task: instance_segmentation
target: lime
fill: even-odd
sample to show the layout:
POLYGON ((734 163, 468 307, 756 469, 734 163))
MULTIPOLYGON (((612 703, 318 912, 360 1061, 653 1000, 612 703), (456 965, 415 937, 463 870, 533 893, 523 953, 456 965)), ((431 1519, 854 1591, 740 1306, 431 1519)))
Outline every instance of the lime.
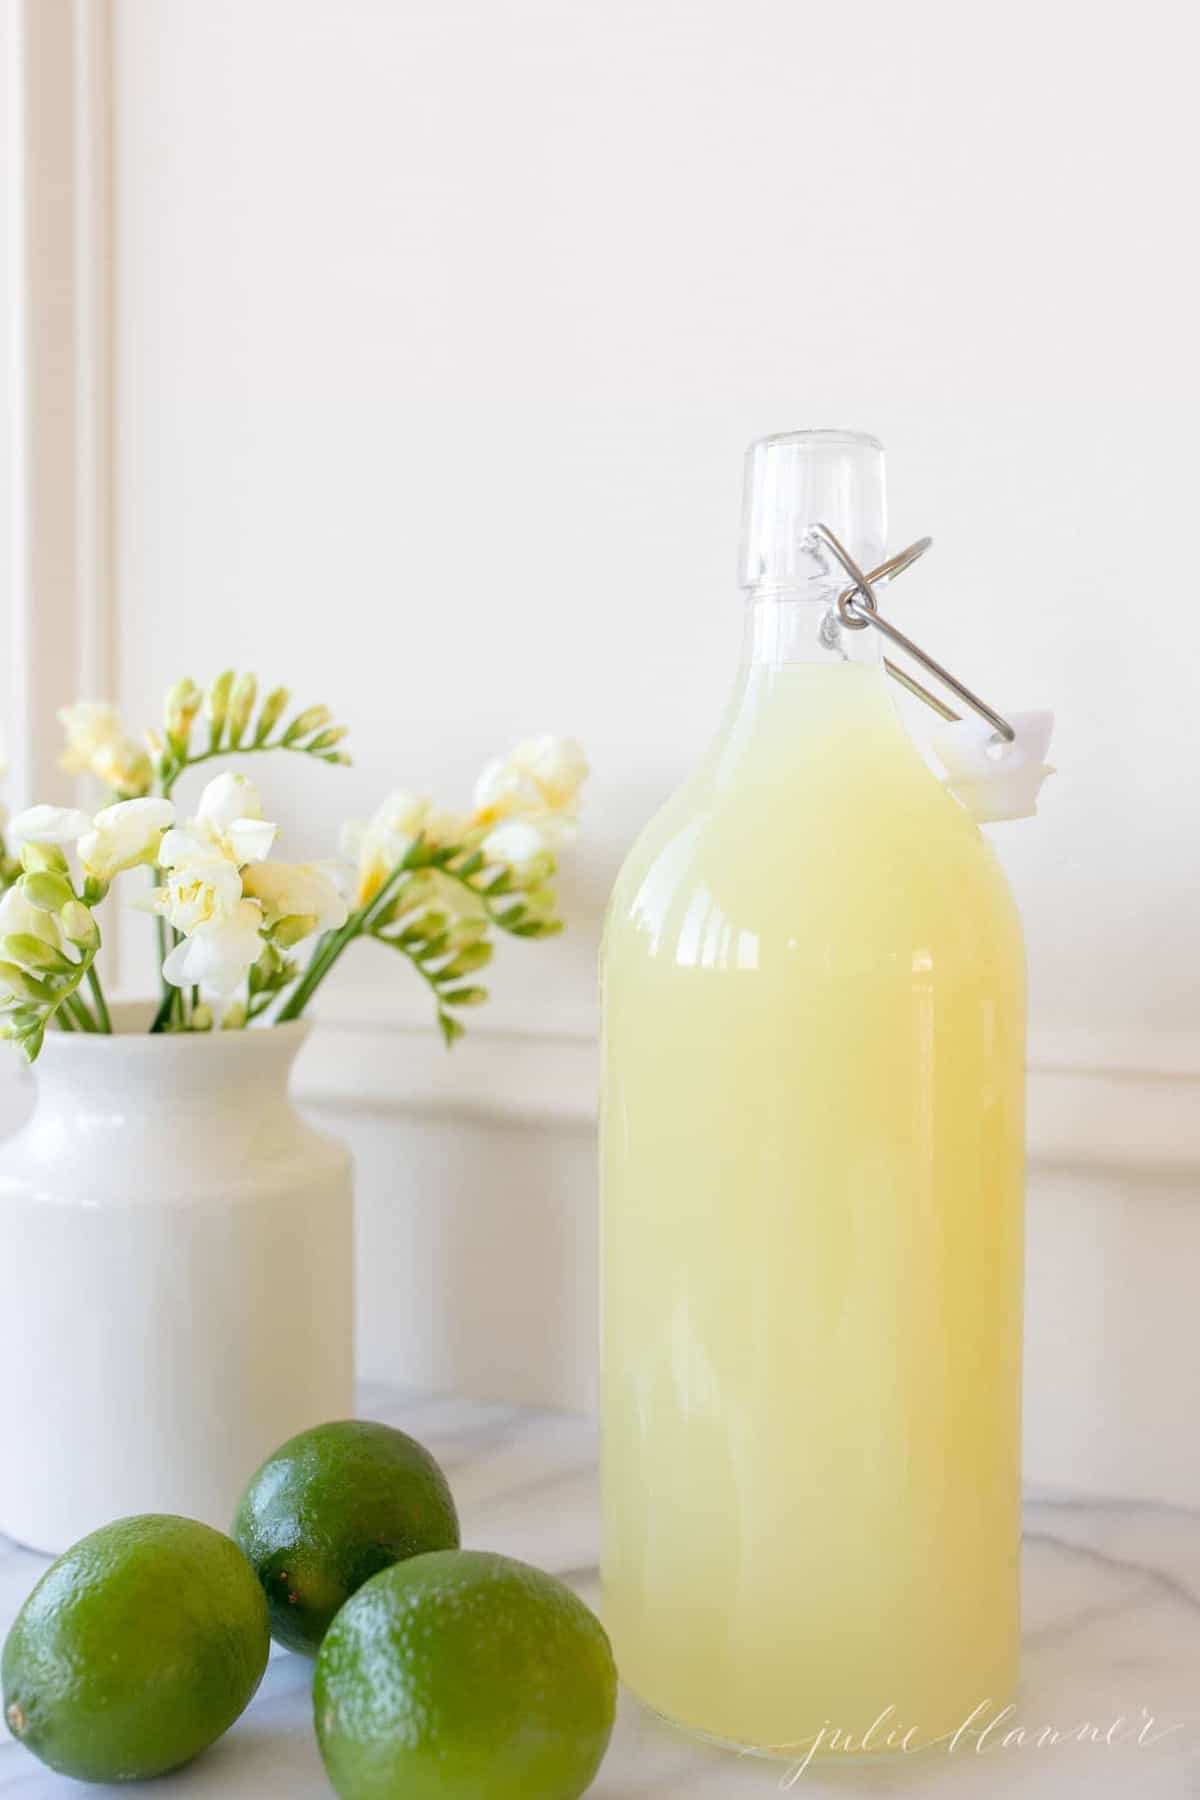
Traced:
POLYGON ((405 1433, 380 1423, 341 1420, 303 1432, 282 1445, 255 1474, 242 1497, 233 1525, 233 1535, 257 1572, 266 1593, 274 1638, 291 1649, 313 1656, 339 1607, 371 1577, 401 1560, 424 1552, 457 1547, 460 1531, 453 1499, 443 1473, 430 1453, 405 1433))
POLYGON ((314 1721, 325 1768, 341 1800, 574 1800, 588 1788, 605 1754, 615 1714, 616 1675, 608 1639, 591 1610, 557 1579, 505 1556, 477 1551, 434 1552, 398 1565, 369 1581, 337 1616, 319 1652, 314 1689, 314 1721))
POLYGON ((222 1534, 196 1521, 169 1515, 141 1515, 111 1523, 78 1542, 52 1565, 26 1600, 3 1647, 2 1672, 4 1715, 13 1735, 53 1770, 87 1781, 116 1782, 156 1776, 188 1761, 215 1741, 241 1714, 259 1685, 270 1652, 267 1612, 260 1586, 237 1546, 222 1534))

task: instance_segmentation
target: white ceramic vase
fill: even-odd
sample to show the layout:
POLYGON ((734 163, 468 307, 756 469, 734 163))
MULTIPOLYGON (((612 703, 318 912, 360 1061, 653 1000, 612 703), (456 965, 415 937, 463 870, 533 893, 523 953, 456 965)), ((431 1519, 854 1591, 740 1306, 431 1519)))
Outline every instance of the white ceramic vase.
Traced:
POLYGON ((0 1449, 0 1531, 35 1549, 56 1553, 109 1519, 137 1512, 175 1511, 227 1530, 242 1486, 269 1452, 294 1432, 353 1411, 353 1243, 351 1163, 346 1150, 305 1123, 288 1097, 289 1070, 309 1028, 303 1024, 211 1034, 146 1035, 144 1012, 119 1008, 116 1036, 49 1033, 35 1070, 36 1104, 26 1125, 0 1146, 0 1365, 5 1389, 0 1449))

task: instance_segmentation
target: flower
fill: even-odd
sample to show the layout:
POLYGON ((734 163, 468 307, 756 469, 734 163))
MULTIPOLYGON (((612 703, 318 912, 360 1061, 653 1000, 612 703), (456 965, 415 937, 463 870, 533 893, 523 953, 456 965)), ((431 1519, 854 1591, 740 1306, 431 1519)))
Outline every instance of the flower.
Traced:
POLYGON ((164 831, 174 822, 175 808, 171 801, 155 798, 139 798, 117 803, 101 810, 96 816, 91 830, 80 837, 77 850, 85 873, 100 882, 109 882, 120 871, 157 860, 164 831))
POLYGON ((86 833, 91 831, 93 822, 89 815, 77 809, 38 804, 28 808, 14 816, 9 822, 8 835, 14 846, 29 844, 56 846, 73 845, 86 833))
POLYGON ((87 701, 61 709, 58 716, 67 736, 67 745, 59 765, 70 774, 92 773, 125 797, 136 797, 148 791, 153 778, 153 767, 148 753, 132 738, 125 733, 118 713, 110 703, 87 701))
MULTIPOLYGON (((166 878, 146 904, 189 940, 199 935, 204 949, 190 959, 178 955, 179 945, 167 960, 176 969, 210 963, 220 971, 236 963, 250 939, 250 919, 244 906, 252 904, 256 950, 243 969, 243 975, 261 951, 262 908, 246 901, 242 868, 257 864, 268 853, 278 827, 262 819, 260 797, 247 778, 227 773, 210 782, 202 792, 196 818, 164 832, 156 854, 166 878)), ((174 985, 210 979, 188 973, 174 985)), ((215 994, 222 992, 214 980, 209 982, 215 994)))
POLYGON ((367 822, 350 822, 343 831, 343 847, 347 855, 357 863, 357 881, 354 898, 355 910, 370 902, 422 832, 430 813, 430 800, 397 790, 386 798, 367 822))
POLYGON ((530 864, 534 858, 545 853, 548 847, 548 837, 544 827, 527 819, 515 818, 502 823, 491 830, 483 840, 481 847, 489 861, 506 863, 515 868, 530 864))
POLYGON ((262 862, 245 869, 243 876, 244 893, 261 904, 265 925, 270 930, 282 925, 291 927, 287 934, 293 943, 314 932, 340 928, 346 921, 349 910, 331 866, 315 863, 293 864, 262 862), (297 922, 307 923, 307 929, 300 933, 297 922))
POLYGON ((123 738, 99 750, 92 762, 92 772, 109 787, 123 796, 137 797, 147 793, 153 781, 153 766, 149 753, 133 740, 123 738))
POLYGON ((198 986, 207 996, 226 998, 234 994, 245 981, 263 949, 262 931, 263 915, 261 907, 255 901, 242 899, 226 911, 220 912, 193 926, 189 934, 170 951, 163 964, 163 975, 168 982, 177 987, 198 986))
POLYGON ((162 916, 175 930, 188 935, 200 927, 230 914, 243 899, 242 877, 237 863, 206 840, 181 829, 168 830, 162 838, 158 859, 167 876, 145 905, 162 916))
POLYGON ((201 794, 196 817, 192 824, 193 832, 206 838, 214 849, 229 856, 240 865, 263 860, 269 853, 279 827, 264 819, 260 797, 253 783, 238 774, 223 774, 208 783, 201 794))
POLYGON ((590 770, 583 751, 576 741, 547 734, 520 742, 505 758, 489 762, 481 773, 475 789, 476 820, 484 824, 521 814, 558 814, 563 822, 573 827, 580 790, 590 770))
POLYGON ((488 859, 522 868, 574 838, 579 795, 589 769, 582 749, 575 740, 545 735, 518 743, 506 758, 488 763, 480 776, 475 789, 475 825, 490 827, 480 845, 488 859))
POLYGON ((102 749, 124 735, 121 720, 115 708, 107 702, 84 702, 59 709, 58 718, 66 733, 67 745, 59 763, 66 773, 79 774, 91 772, 93 759, 102 749))

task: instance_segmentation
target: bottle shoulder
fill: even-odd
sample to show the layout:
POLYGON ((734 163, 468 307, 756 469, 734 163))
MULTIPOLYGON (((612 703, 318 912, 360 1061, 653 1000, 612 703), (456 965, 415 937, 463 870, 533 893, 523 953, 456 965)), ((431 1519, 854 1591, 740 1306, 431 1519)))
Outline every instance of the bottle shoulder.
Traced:
POLYGON ((921 778, 866 791, 839 790, 835 779, 824 792, 781 796, 768 809, 714 783, 687 783, 649 820, 627 855, 614 886, 605 927, 605 960, 615 951, 678 962, 698 933, 715 953, 746 956, 749 942, 789 952, 790 958, 845 961, 846 945, 855 940, 868 962, 937 948, 942 959, 972 954, 983 945, 1021 949, 1020 922, 1004 870, 975 821, 922 764, 921 778))

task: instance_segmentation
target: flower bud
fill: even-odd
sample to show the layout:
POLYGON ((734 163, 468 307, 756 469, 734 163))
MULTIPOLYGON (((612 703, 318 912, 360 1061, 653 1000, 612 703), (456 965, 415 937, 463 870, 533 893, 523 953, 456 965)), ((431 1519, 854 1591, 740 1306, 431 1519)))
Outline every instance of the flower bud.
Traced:
POLYGON ((254 737, 255 744, 260 744, 267 738, 289 703, 290 695, 286 688, 280 687, 268 693, 261 707, 254 737))
POLYGON ((193 722, 203 703, 204 696, 196 684, 189 678, 184 678, 174 684, 165 697, 164 706, 164 721, 167 735, 178 748, 186 748, 193 722))
POLYGON ((297 914, 281 919, 273 932, 275 942, 285 949, 297 944, 317 931, 319 924, 316 914, 297 914))
POLYGON ((469 974, 487 965, 493 958, 493 945, 485 941, 469 945, 455 956, 451 963, 441 972, 443 978, 455 979, 461 976, 469 974))
POLYGON ((30 1063, 36 1061, 44 1042, 45 1026, 40 1013, 26 1009, 20 1009, 0 1019, 0 1039, 12 1041, 19 1045, 30 1063))
POLYGON ((345 738, 348 734, 348 728, 343 726, 336 726, 320 732, 318 736, 312 740, 308 747, 312 752, 331 749, 345 738))
POLYGON ((57 845, 30 843, 22 844, 21 851, 22 866, 26 873, 50 872, 63 875, 68 875, 68 864, 65 854, 57 845))
POLYGON ((0 961, 0 992, 5 990, 19 999, 30 1001, 38 1005, 47 1006, 52 1003, 53 995, 49 986, 32 976, 17 964, 7 961, 0 961))
POLYGON ((228 708, 229 741, 234 747, 239 744, 249 722, 257 696, 257 679, 252 673, 239 675, 232 688, 228 708))
POLYGON ((447 948, 457 951, 476 943, 486 936, 489 929, 489 921, 485 918, 462 920, 450 930, 447 936, 447 948))
POLYGON ((201 1003, 193 1008, 191 1016, 190 1028, 195 1031, 205 1032, 213 1030, 214 1020, 211 1008, 205 1004, 201 1003))
POLYGON ((476 1006, 486 1003, 489 997, 489 991, 486 987, 476 986, 451 990, 442 994, 442 999, 445 1004, 457 1006, 476 1006))
POLYGON ((215 735, 219 737, 226 718, 230 693, 235 678, 233 670, 226 670, 217 677, 210 686, 205 697, 204 706, 205 714, 210 721, 215 735))
POLYGON ((290 744, 315 732, 321 731, 332 722, 332 711, 325 705, 316 705, 302 711, 289 725, 285 734, 284 743, 290 744))
POLYGON ((71 973, 74 966, 55 946, 32 934, 19 932, 0 937, 0 957, 29 971, 56 973, 71 973))
POLYGON ((69 882, 62 874, 46 870, 27 875, 24 879, 21 890, 27 900, 41 911, 56 913, 76 898, 69 882))
POLYGON ((73 899, 60 912, 60 922, 62 929, 69 941, 85 952, 94 952, 100 945, 100 933, 92 914, 85 905, 73 899))
POLYGON ((555 874, 557 866, 553 855, 546 851, 541 851, 520 865, 518 870, 519 884, 525 890, 535 889, 543 884, 555 874))
POLYGON ((237 1002, 227 1007, 222 1017, 221 1030, 233 1030, 245 1028, 247 1021, 247 1009, 243 1003, 237 1002))

